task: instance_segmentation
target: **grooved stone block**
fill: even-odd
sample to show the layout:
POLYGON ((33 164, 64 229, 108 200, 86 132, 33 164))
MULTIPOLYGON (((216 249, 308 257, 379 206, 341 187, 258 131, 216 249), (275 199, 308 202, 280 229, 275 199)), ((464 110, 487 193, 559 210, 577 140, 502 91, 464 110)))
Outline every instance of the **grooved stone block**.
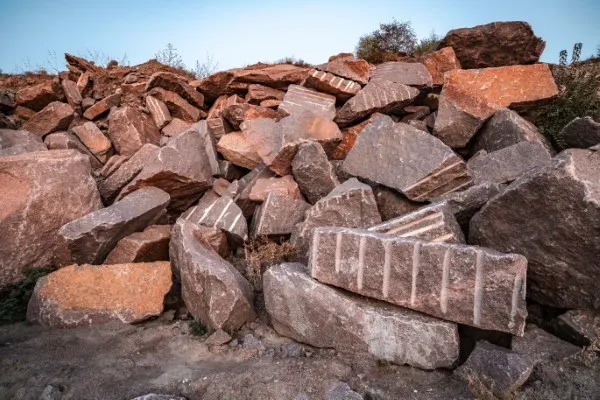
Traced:
POLYGON ((328 119, 333 120, 335 116, 336 112, 335 108, 336 98, 331 95, 315 91, 298 85, 290 85, 279 107, 280 110, 287 114, 292 114, 303 111, 310 111, 317 115, 321 116, 328 119))
POLYGON ((387 81, 416 87, 418 88, 431 87, 433 83, 432 77, 425 65, 418 63, 394 62, 387 62, 378 65, 372 74, 370 81, 387 81))
POLYGON ((340 103, 348 100, 361 90, 361 85, 351 80, 345 79, 343 78, 324 71, 320 71, 316 69, 312 69, 309 74, 306 80, 306 85, 317 90, 334 95, 340 103))
POLYGON ((350 291, 389 302, 447 320, 484 329, 502 331, 522 336, 527 313, 525 299, 527 260, 522 256, 514 254, 502 254, 489 249, 453 244, 417 241, 356 229, 331 227, 315 229, 311 242, 309 263, 312 276, 322 282, 343 288, 350 291))

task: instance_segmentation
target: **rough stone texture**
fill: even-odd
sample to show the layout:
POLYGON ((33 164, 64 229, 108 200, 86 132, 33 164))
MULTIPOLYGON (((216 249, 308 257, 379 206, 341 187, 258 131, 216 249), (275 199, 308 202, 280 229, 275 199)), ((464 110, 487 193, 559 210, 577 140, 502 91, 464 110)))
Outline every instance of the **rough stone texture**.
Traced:
POLYGON ((204 106, 204 98, 203 94, 195 90, 194 88, 187 84, 186 80, 181 76, 167 72, 157 72, 151 76, 146 86, 146 91, 158 87, 175 93, 194 107, 201 108, 204 106))
POLYGON ((345 79, 327 72, 314 69, 312 69, 309 73, 305 83, 307 87, 315 89, 319 91, 333 95, 336 97, 338 103, 344 103, 360 91, 361 85, 351 80, 345 79))
POLYGON ((545 362, 557 362, 581 352, 580 348, 556 337, 532 324, 527 324, 525 328, 525 332, 523 337, 512 337, 511 349, 515 352, 529 359, 534 365, 545 362))
POLYGON ((108 135, 115 148, 116 152, 120 155, 130 156, 139 150, 144 144, 149 143, 158 145, 160 140, 160 133, 151 118, 134 107, 129 106, 125 106, 112 112, 109 117, 109 124, 108 135))
POLYGON ((58 232, 68 251, 70 260, 75 263, 101 264, 119 240, 156 222, 164 213, 169 201, 169 195, 158 188, 142 188, 110 206, 90 213, 62 226, 58 232))
POLYGON ((326 400, 363 400, 363 398, 358 392, 352 391, 348 384, 344 382, 337 382, 331 387, 327 394, 326 400))
POLYGON ((348 294, 318 282, 310 278, 301 264, 280 264, 267 270, 263 277, 263 287, 266 308, 276 331, 280 334, 317 347, 334 348, 343 351, 371 354, 375 358, 399 364, 407 364, 421 368, 428 369, 451 367, 458 357, 459 349, 459 339, 456 325, 442 321, 408 310, 348 294))
POLYGON ((61 81, 61 86, 64 92, 64 94, 68 104, 75 109, 76 107, 80 106, 83 100, 76 83, 67 79, 61 81))
POLYGON ((454 216, 453 211, 449 205, 445 203, 441 203, 421 208, 418 210, 403 216, 395 218, 372 227, 367 230, 374 232, 388 234, 403 238, 413 239, 431 242, 440 242, 465 244, 466 242, 460 226, 454 216))
POLYGON ((365 178, 398 190, 412 200, 421 201, 434 198, 445 193, 465 188, 472 183, 464 161, 438 139, 409 125, 401 123, 396 124, 390 117, 381 115, 374 118, 358 137, 356 143, 345 159, 342 169, 348 174, 365 178))
POLYGON ((449 71, 456 69, 461 69, 461 65, 452 47, 444 47, 430 54, 425 58, 424 63, 432 78, 433 85, 444 85, 444 74, 449 71))
POLYGON ((17 155, 0 157, 0 230, 5 234, 0 243, 0 291, 22 279, 21 271, 26 268, 38 268, 52 266, 59 249, 57 233, 60 227, 66 223, 101 208, 102 204, 92 176, 88 158, 73 150, 58 150, 26 153, 17 155))
POLYGON ((484 150, 490 153, 516 144, 525 141, 537 143, 546 148, 550 155, 554 156, 555 152, 550 143, 539 131, 535 125, 520 116, 515 111, 505 108, 496 112, 486 123, 474 138, 473 149, 474 152, 484 150))
POLYGON ((400 193, 383 185, 379 185, 373 189, 379 212, 383 221, 387 221, 393 219, 417 210, 423 206, 423 203, 413 202, 400 193))
POLYGON ((148 95, 145 99, 146 106, 148 109, 153 119, 155 124, 159 130, 161 129, 170 122, 172 118, 167 107, 164 102, 157 99, 152 96, 148 95))
POLYGON ((278 109, 279 105, 281 104, 281 100, 272 99, 269 99, 261 101, 260 106, 274 109, 278 109))
POLYGON ((338 76, 355 81, 363 85, 367 84, 369 78, 370 66, 367 61, 360 59, 341 59, 331 60, 324 66, 319 68, 338 76))
POLYGON ((223 136, 227 133, 226 128, 226 123, 223 118, 215 118, 206 120, 207 126, 208 131, 215 141, 217 141, 223 136))
POLYGON ((184 121, 178 118, 173 118, 167 125, 162 128, 162 132, 164 136, 171 137, 177 136, 189 129, 192 125, 192 123, 184 121))
POLYGON ((485 246, 505 252, 514 252, 524 255, 529 261, 527 282, 529 297, 539 303, 561 308, 599 309, 600 303, 597 294, 600 289, 600 283, 597 279, 600 253, 600 182, 598 178, 600 171, 600 153, 579 149, 572 149, 563 152, 553 159, 549 166, 531 171, 508 186, 502 193, 490 200, 471 221, 469 243, 485 246))
POLYGON ((592 344, 597 344, 600 333, 600 315, 597 311, 585 310, 570 310, 556 318, 557 331, 563 337, 571 342, 581 346, 589 346, 592 344))
POLYGON ((52 82, 45 82, 35 85, 26 87, 18 91, 15 98, 16 104, 20 106, 25 107, 34 111, 40 111, 51 103, 60 100, 57 91, 52 82))
POLYGON ((237 95, 228 96, 226 95, 222 95, 217 98, 209 110, 207 115, 207 119, 214 119, 222 117, 223 110, 229 106, 236 104, 240 104, 244 103, 244 99, 241 98, 237 95))
POLYGON ((379 113, 374 113, 367 119, 353 126, 348 127, 343 129, 342 132, 343 137, 341 142, 335 150, 332 156, 333 160, 343 160, 354 145, 357 137, 364 129, 379 113))
POLYGON ((180 218, 173 228, 170 246, 170 257, 181 283, 183 299, 190 313, 197 319, 205 323, 212 329, 237 329, 246 322, 255 319, 255 314, 253 307, 253 292, 251 286, 231 264, 223 259, 206 243, 202 243, 194 233, 198 226, 180 218))
POLYGON ((308 142, 300 145, 291 165, 294 179, 297 183, 300 190, 309 203, 313 204, 331 192, 339 183, 333 167, 329 161, 325 152, 320 144, 315 142, 308 142))
POLYGON ((337 99, 333 96, 328 94, 322 93, 297 85, 290 85, 278 109, 288 115, 291 115, 300 112, 309 111, 326 119, 333 120, 336 114, 335 104, 337 99))
POLYGON ((74 111, 72 107, 66 103, 56 102, 52 102, 45 107, 26 122, 22 127, 22 129, 38 135, 42 137, 50 133, 67 130, 73 119, 74 115, 74 111))
POLYGON ((277 120, 281 116, 278 112, 269 108, 244 103, 242 104, 234 104, 227 107, 223 110, 223 117, 226 118, 231 125, 235 130, 239 130, 241 123, 245 121, 260 118, 268 118, 277 120))
POLYGON ((245 171, 232 163, 228 161, 224 160, 218 160, 219 169, 220 171, 220 175, 225 179, 229 181, 240 179, 245 175, 245 171))
POLYGON ((154 394, 146 394, 148 395, 139 396, 135 398, 131 399, 134 400, 188 400, 184 397, 182 397, 174 395, 154 394))
POLYGON ((201 241, 208 243, 221 257, 226 258, 229 256, 230 249, 229 248, 229 244, 226 233, 224 233, 221 229, 214 227, 209 227, 202 225, 197 226, 198 229, 194 231, 194 235, 201 241))
POLYGON ((102 115, 107 112, 113 107, 118 107, 121 102, 121 92, 117 92, 108 96, 100 101, 94 104, 90 107, 84 112, 83 117, 90 120, 94 120, 98 118, 102 115))
POLYGON ((370 82, 380 81, 397 83, 420 88, 431 87, 433 83, 431 74, 423 64, 419 63, 393 62, 387 62, 385 63, 379 64, 371 74, 370 82))
POLYGON ((547 64, 537 64, 533 65, 522 65, 474 70, 455 70, 448 72, 445 76, 445 83, 439 101, 439 107, 435 122, 434 133, 445 143, 452 147, 464 147, 488 118, 500 109, 508 107, 523 110, 539 104, 552 98, 558 94, 558 90, 551 72, 547 64))
POLYGON ((200 204, 192 208, 182 215, 181 219, 190 221, 196 225, 201 225, 218 228, 227 233, 230 238, 232 243, 236 242, 240 244, 248 238, 248 228, 246 220, 243 216, 241 209, 235 203, 231 197, 221 197, 209 203, 200 204))
POLYGON ((101 324, 110 321, 120 321, 124 323, 132 323, 139 322, 162 313, 164 298, 171 286, 171 267, 169 262, 155 262, 153 263, 136 263, 105 265, 71 265, 60 269, 40 279, 37 283, 27 309, 27 320, 53 327, 73 327, 85 325, 101 324))
POLYGON ((176 93, 158 87, 154 88, 147 93, 163 102, 164 102, 172 117, 181 119, 187 122, 193 123, 206 116, 206 114, 188 102, 176 93))
POLYGON ((73 149, 86 156, 90 161, 92 169, 96 170, 103 167, 103 165, 75 135, 70 132, 57 132, 44 136, 44 144, 47 146, 48 150, 62 150, 73 149))
POLYGON ((97 159, 104 164, 112 154, 111 155, 112 143, 108 139, 93 122, 86 122, 83 124, 72 128, 72 131, 97 159))
POLYGON ((258 84, 281 90, 287 89, 292 84, 299 84, 306 78, 309 68, 301 67, 290 64, 278 64, 274 65, 262 64, 258 64, 241 69, 234 69, 234 77, 231 83, 233 86, 237 83, 258 84))
POLYGON ((434 200, 434 202, 446 202, 452 210, 459 224, 467 231, 470 220, 490 199, 502 192, 506 185, 494 183, 484 183, 484 184, 473 186, 463 191, 445 194, 434 200))
POLYGON ((293 199, 303 199, 298 185, 290 174, 282 177, 262 177, 255 180, 248 194, 249 199, 256 202, 264 202, 270 193, 278 193, 293 199))
POLYGON ((221 329, 218 329, 212 334, 204 341, 204 344, 210 346, 218 346, 226 344, 232 340, 232 337, 226 332, 221 329))
POLYGON ((39 136, 24 130, 0 129, 0 156, 16 155, 17 154, 47 150, 46 146, 39 136))
POLYGON ((159 147, 153 144, 145 144, 134 154, 129 159, 123 163, 111 174, 99 183, 98 186, 99 191, 104 201, 108 204, 112 202, 122 188, 134 178, 150 160, 154 159, 159 149, 159 147))
POLYGON ((305 255, 313 236, 313 232, 317 227, 332 226, 354 228, 366 228, 380 223, 381 220, 372 190, 369 186, 362 183, 353 178, 341 184, 334 189, 325 197, 319 200, 306 214, 304 222, 298 225, 292 234, 291 241, 300 256, 305 255))
POLYGON ((403 107, 409 105, 418 94, 419 90, 400 83, 396 83, 380 80, 376 80, 370 82, 341 108, 337 113, 335 120, 340 126, 348 126, 364 118, 373 113, 378 112, 385 113, 396 107, 403 107))
POLYGON ((506 396, 513 392, 525 383, 533 371, 533 362, 526 357, 505 348, 494 345, 484 341, 477 343, 475 348, 465 363, 455 371, 458 375, 468 379, 468 377, 475 377, 489 390, 497 396, 506 396))
POLYGON ((276 175, 262 164, 255 168, 238 181, 238 193, 235 199, 236 203, 242 211, 245 217, 251 217, 259 203, 250 199, 250 194, 254 186, 259 179, 267 178, 271 178, 276 175))
POLYGON ((243 168, 253 169, 260 165, 262 160, 258 153, 258 149, 264 146, 264 142, 277 134, 265 134, 265 132, 277 131, 277 126, 275 121, 271 119, 261 118, 262 119, 250 120, 241 125, 242 132, 233 132, 223 135, 217 143, 217 149, 225 159, 243 168))
POLYGON ((477 154, 468 161, 467 166, 470 175, 473 179, 474 184, 482 184, 487 182, 500 184, 512 182, 520 176, 532 169, 545 166, 550 164, 552 158, 545 147, 536 142, 523 141, 508 147, 489 153, 482 152, 477 154))
POLYGON ((302 200, 293 198, 277 192, 270 192, 266 199, 254 214, 250 228, 252 237, 255 238, 262 236, 275 236, 291 234, 296 225, 304 220, 305 214, 311 205, 302 200))
POLYGON ((14 93, 8 90, 4 89, 3 89, 1 90, 0 91, 0 112, 7 112, 15 108, 16 106, 15 97, 16 97, 14 93))
POLYGON ((181 212, 185 210, 199 198, 202 192, 211 187, 212 183, 212 165, 216 160, 211 161, 206 149, 210 144, 210 137, 207 132, 205 123, 201 122, 196 129, 191 129, 175 137, 171 138, 167 144, 158 151, 155 157, 145 164, 140 172, 128 185, 124 187, 119 195, 119 199, 135 190, 144 187, 153 186, 161 189, 170 194, 171 200, 169 207, 170 211, 181 212))
POLYGON ((117 264, 139 262, 169 261, 169 245, 171 225, 150 225, 141 232, 136 232, 121 239, 105 259, 104 264, 117 264))
POLYGON ((568 148, 588 148, 600 144, 600 122, 596 122, 590 117, 585 117, 581 118, 576 118, 566 125, 562 130, 559 136, 564 140, 568 148))
POLYGON ((540 38, 535 36, 529 24, 521 21, 512 21, 508 22, 494 22, 489 24, 466 28, 450 30, 439 44, 437 48, 452 47, 464 69, 470 69, 492 67, 499 67, 509 65, 517 65, 532 64, 537 62, 545 47, 545 42, 540 38))
POLYGON ((484 329, 506 332, 522 336, 527 314, 525 299, 525 280, 527 269, 527 260, 522 256, 515 254, 503 254, 487 249, 456 244, 417 241, 358 229, 327 227, 314 230, 310 250, 310 264, 312 278, 365 296, 372 297, 443 319, 484 329))
POLYGON ((250 104, 254 104, 258 105, 262 102, 266 100, 282 100, 285 94, 285 92, 262 85, 258 84, 250 84, 248 87, 248 91, 245 98, 246 102, 250 104))

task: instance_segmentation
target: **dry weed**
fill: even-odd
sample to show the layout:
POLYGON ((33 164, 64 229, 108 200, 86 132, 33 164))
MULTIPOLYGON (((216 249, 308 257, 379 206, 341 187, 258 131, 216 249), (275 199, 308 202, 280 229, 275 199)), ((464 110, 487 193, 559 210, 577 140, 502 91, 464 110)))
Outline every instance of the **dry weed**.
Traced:
POLYGON ((296 253, 294 247, 287 241, 281 243, 277 243, 269 241, 265 237, 261 237, 248 243, 245 247, 246 275, 255 290, 262 291, 262 274, 270 267, 279 263, 289 261, 294 257, 296 253))

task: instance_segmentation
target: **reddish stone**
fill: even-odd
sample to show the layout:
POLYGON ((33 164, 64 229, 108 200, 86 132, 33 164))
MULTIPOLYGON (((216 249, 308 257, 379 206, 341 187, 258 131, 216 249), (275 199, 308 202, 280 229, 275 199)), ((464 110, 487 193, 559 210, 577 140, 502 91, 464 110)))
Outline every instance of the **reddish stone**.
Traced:
POLYGON ((250 104, 262 105, 261 102, 268 100, 282 100, 286 92, 280 90, 274 89, 263 85, 257 84, 250 84, 248 87, 248 92, 245 98, 246 102, 250 104))
POLYGON ((260 106, 274 109, 278 109, 281 103, 281 100, 273 99, 269 99, 261 101, 260 106))
POLYGON ((423 64, 419 63, 395 62, 387 62, 378 65, 373 72, 371 77, 370 82, 380 81, 397 83, 418 88, 432 87, 432 77, 428 70, 423 64))
POLYGON ((335 58, 327 63, 323 68, 326 71, 338 76, 355 81, 363 85, 367 84, 368 80, 369 80, 370 66, 367 61, 360 59, 351 59, 348 57, 343 57, 339 58, 335 58))
POLYGON ((236 104, 241 104, 245 101, 237 95, 228 96, 224 95, 216 99, 209 111, 206 118, 209 119, 214 119, 222 117, 223 110, 229 106, 236 104))
POLYGON ((225 258, 229 256, 229 246, 227 236, 221 229, 214 227, 208 227, 200 224, 194 232, 194 234, 199 241, 208 243, 213 249, 216 252, 222 257, 225 258))
POLYGON ((67 102, 71 107, 76 108, 81 105, 82 101, 82 97, 77 87, 76 83, 68 79, 64 79, 61 83, 62 88, 64 92, 67 102))
POLYGON ((173 118, 162 130, 163 135, 168 137, 172 137, 177 136, 189 129, 192 125, 192 123, 186 122, 178 118, 173 118))
POLYGON ((40 111, 51 103, 60 100, 60 97, 55 86, 52 82, 45 82, 32 86, 28 86, 18 91, 16 95, 16 104, 35 111, 40 111))
POLYGON ((187 84, 186 80, 181 76, 168 72, 157 72, 151 76, 146 86, 146 91, 156 87, 162 88, 168 91, 174 92, 194 107, 201 108, 204 106, 204 96, 194 88, 187 84))
POLYGON ((113 107, 118 107, 121 102, 121 93, 119 89, 117 92, 107 97, 96 103, 90 107, 84 112, 83 117, 90 120, 94 120, 107 112, 113 107))
POLYGON ((128 156, 133 154, 142 147, 146 143, 158 144, 160 139, 160 133, 151 118, 134 107, 129 106, 125 106, 111 113, 109 117, 109 124, 108 135, 115 148, 116 152, 120 155, 124 155, 128 156))
POLYGON ((361 85, 351 80, 345 79, 327 72, 311 69, 305 83, 306 86, 327 93, 334 95, 339 103, 343 103, 351 98, 361 90, 361 85))
POLYGON ((235 104, 227 107, 223 110, 223 117, 226 118, 234 129, 238 130, 242 122, 259 118, 268 118, 278 120, 281 114, 272 109, 250 104, 235 104))
POLYGON ((21 128, 35 134, 36 134, 42 137, 50 133, 54 132, 67 130, 74 117, 74 111, 72 107, 66 103, 54 102, 49 104, 43 109, 28 120, 21 128))
POLYGON ((332 158, 335 160, 343 160, 354 145, 356 141, 357 137, 372 120, 376 116, 380 114, 374 113, 367 119, 361 122, 356 125, 345 128, 341 131, 343 136, 342 141, 336 148, 333 154, 332 158))
POLYGON ((287 175, 282 177, 260 178, 256 180, 251 189, 249 195, 250 200, 258 202, 262 202, 266 200, 267 196, 271 193, 278 193, 294 199, 302 199, 302 195, 297 184, 291 175, 287 175))
POLYGON ((165 103, 155 98, 148 94, 145 99, 146 106, 151 114, 155 124, 159 130, 161 129, 170 122, 172 118, 167 107, 165 103))
POLYGON ((181 119, 187 122, 191 122, 192 123, 198 121, 202 117, 206 116, 201 110, 192 105, 183 98, 174 92, 169 91, 161 88, 154 88, 148 92, 148 94, 165 103, 172 117, 181 119))
POLYGON ((18 106, 13 110, 13 115, 16 116, 21 119, 26 121, 30 119, 37 114, 36 113, 36 112, 28 108, 22 106, 18 106))
POLYGON ((104 164, 112 154, 112 144, 93 122, 87 122, 83 124, 72 128, 72 131, 90 151, 100 162, 104 164))
POLYGON ((461 69, 461 65, 457 58, 455 53, 452 47, 444 47, 430 54, 425 58, 424 63, 425 66, 431 74, 434 85, 444 85, 444 75, 445 73, 455 69, 461 69))
POLYGON ((138 262, 169 261, 169 245, 171 225, 150 225, 141 232, 136 232, 129 235, 120 240, 106 258, 103 264, 120 264, 138 262))
POLYGON ((331 95, 315 91, 299 85, 290 85, 278 109, 286 115, 290 115, 308 111, 324 118, 332 120, 335 116, 336 109, 335 108, 336 98, 331 95))

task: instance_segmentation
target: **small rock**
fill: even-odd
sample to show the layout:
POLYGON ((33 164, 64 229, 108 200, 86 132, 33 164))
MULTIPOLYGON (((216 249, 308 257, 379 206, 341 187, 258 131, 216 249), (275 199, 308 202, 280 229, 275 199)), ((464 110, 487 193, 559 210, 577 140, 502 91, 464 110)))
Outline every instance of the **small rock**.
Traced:
POLYGON ((104 164, 111 155, 112 145, 110 141, 91 120, 90 122, 86 122, 71 129, 72 131, 97 159, 104 164))
POLYGON ((207 204, 200 204, 185 212, 180 218, 184 220, 190 221, 197 225, 201 225, 218 228, 226 232, 231 239, 232 243, 241 243, 247 240, 248 236, 248 230, 247 223, 240 209, 231 197, 221 197, 207 204))
POLYGON ((358 392, 352 391, 348 384, 344 382, 335 382, 331 387, 327 393, 326 400, 363 400, 363 398, 358 392))
POLYGON ((201 118, 207 116, 202 111, 186 101, 184 98, 173 92, 157 87, 148 92, 148 94, 164 103, 169 111, 171 116, 175 118, 178 118, 186 122, 192 123, 196 122, 201 118))
POLYGON ((161 88, 175 93, 194 107, 201 108, 204 106, 204 96, 189 85, 187 83, 183 77, 169 72, 155 72, 150 78, 146 86, 146 91, 155 88, 161 88))
POLYGON ((145 99, 146 106, 151 114, 155 124, 160 131, 164 126, 170 122, 172 118, 167 107, 165 103, 149 95, 145 99))
POLYGON ((300 190, 309 203, 313 204, 331 192, 339 183, 336 175, 330 162, 329 161, 325 152, 320 144, 316 142, 308 142, 300 145, 291 165, 294 179, 297 183, 300 190))
POLYGON ((150 225, 141 232, 136 232, 129 235, 118 241, 114 248, 105 259, 104 264, 120 264, 138 262, 169 261, 169 245, 171 225, 150 225))
POLYGON ((109 124, 108 135, 115 148, 116 152, 120 155, 130 156, 136 152, 146 143, 158 144, 160 139, 160 133, 151 118, 134 107, 129 106, 125 106, 112 112, 109 117, 109 124))
POLYGON ((565 142, 568 148, 586 148, 591 147, 600 143, 600 122, 596 122, 590 117, 584 117, 582 118, 576 118, 570 122, 564 127, 559 135, 565 142))
POLYGON ((320 71, 316 69, 312 69, 309 74, 306 80, 305 85, 310 88, 313 88, 319 91, 333 95, 336 97, 338 103, 344 103, 360 91, 361 85, 356 82, 340 77, 324 71, 320 71))
POLYGON ((285 92, 262 85, 258 84, 252 84, 248 86, 248 91, 245 98, 246 102, 250 104, 254 104, 258 105, 262 102, 268 100, 282 100, 285 94, 285 92))
POLYGON ((56 102, 52 102, 45 107, 26 122, 22 127, 22 129, 38 135, 42 137, 50 133, 67 130, 73 119, 74 115, 74 111, 72 107, 66 103, 56 102))
POLYGON ((51 385, 47 385, 42 393, 38 399, 39 400, 61 400, 62 396, 62 393, 60 389, 55 387, 51 385))
POLYGON ((107 112, 113 107, 118 107, 121 102, 121 92, 117 91, 117 92, 113 94, 108 96, 100 101, 96 103, 91 106, 84 112, 83 117, 89 120, 94 120, 98 118, 107 112))
POLYGON ((586 310, 570 310, 556 318, 557 331, 563 337, 580 346, 589 346, 593 344, 598 344, 600 333, 600 314, 598 311, 586 310))
POLYGON ((525 330, 524 337, 513 337, 511 346, 512 350, 521 355, 528 358, 534 365, 545 362, 557 362, 581 352, 580 348, 558 338, 531 324, 527 324, 525 330))
POLYGON ((214 333, 209 336, 204 342, 204 344, 209 346, 213 345, 214 346, 218 346, 223 345, 229 343, 232 339, 232 337, 226 332, 221 329, 217 329, 214 333))
POLYGON ((170 122, 165 125, 162 129, 162 134, 168 137, 173 137, 177 136, 186 131, 192 127, 192 123, 184 121, 178 118, 172 118, 170 122))
POLYGON ((245 104, 234 104, 227 107, 223 110, 223 117, 227 119, 233 128, 236 130, 240 129, 240 124, 245 121, 260 118, 268 118, 276 120, 280 117, 279 113, 269 108, 243 103, 245 104))
POLYGON ((46 82, 31 86, 27 86, 17 92, 15 99, 17 105, 39 112, 51 103, 54 102, 60 101, 60 98, 54 85, 50 82, 46 82))
POLYGON ((373 189, 373 190, 379 212, 381 215, 383 221, 387 221, 404 215, 417 210, 423 206, 423 203, 413 202, 400 193, 383 185, 379 185, 373 189))
POLYGON ((305 213, 311 206, 302 200, 293 198, 277 192, 270 192, 265 200, 255 213, 252 220, 251 231, 251 237, 256 238, 262 236, 277 236, 290 234, 298 223, 304 221, 305 213))
POLYGON ((249 333, 243 336, 242 341, 242 348, 247 349, 264 350, 266 349, 264 345, 253 335, 253 334, 249 333))

